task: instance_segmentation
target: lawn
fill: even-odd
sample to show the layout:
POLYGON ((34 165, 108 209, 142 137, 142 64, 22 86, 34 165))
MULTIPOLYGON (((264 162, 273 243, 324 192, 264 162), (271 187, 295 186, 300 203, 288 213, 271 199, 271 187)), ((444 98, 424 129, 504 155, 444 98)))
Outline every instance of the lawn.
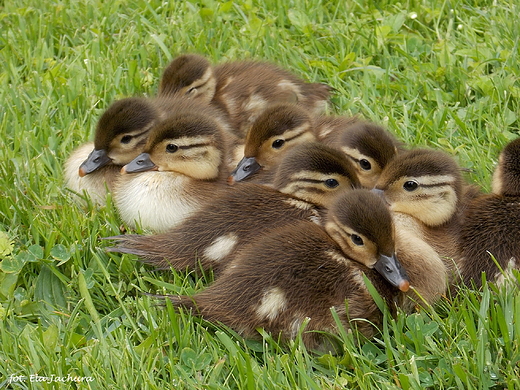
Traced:
POLYGON ((355 114, 384 125, 407 145, 437 148, 451 153, 467 171, 466 178, 489 191, 492 170, 503 145, 520 135, 519 3, 512 1, 399 1, 254 0, 219 2, 211 0, 199 1, 5 0, 0 2, 0 137, 0 388, 27 389, 87 388, 98 389, 352 388, 359 389, 516 389, 520 388, 520 293, 517 280, 499 288, 485 284, 481 291, 466 290, 456 297, 446 297, 434 308, 423 308, 413 315, 387 316, 380 335, 372 341, 361 340, 355 333, 342 333, 343 353, 319 356, 305 350, 299 339, 285 347, 265 333, 262 343, 245 340, 227 329, 173 310, 171 306, 161 307, 142 292, 194 293, 212 279, 172 272, 153 272, 130 256, 105 253, 102 237, 119 234, 120 220, 109 198, 107 207, 77 206, 63 185, 62 164, 73 149, 91 138, 100 114, 116 99, 132 95, 154 96, 163 67, 176 55, 187 52, 202 53, 215 62, 249 58, 273 61, 310 81, 325 82, 335 88, 331 113, 355 114))

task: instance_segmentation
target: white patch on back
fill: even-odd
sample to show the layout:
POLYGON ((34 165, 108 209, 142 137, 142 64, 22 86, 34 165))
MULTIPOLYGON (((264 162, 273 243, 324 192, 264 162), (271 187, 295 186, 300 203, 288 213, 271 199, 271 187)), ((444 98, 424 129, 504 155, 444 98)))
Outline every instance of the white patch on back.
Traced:
POLYGON ((287 303, 285 297, 285 293, 281 288, 277 287, 272 287, 265 292, 261 302, 256 311, 257 315, 262 318, 273 321, 285 308, 287 303))
POLYGON ((281 80, 277 85, 278 88, 282 89, 289 90, 296 94, 299 101, 301 94, 300 88, 297 85, 292 82, 288 80, 281 80))
POLYGON ((231 253, 235 247, 238 241, 238 237, 233 233, 229 233, 229 234, 217 237, 204 251, 204 256, 213 261, 220 261, 231 253))
MULTIPOLYGON (((248 100, 242 104, 242 109, 245 111, 251 111, 260 110, 264 108, 267 104, 268 103, 261 95, 257 94, 252 94, 248 100)), ((254 118, 251 120, 254 121, 254 118)))

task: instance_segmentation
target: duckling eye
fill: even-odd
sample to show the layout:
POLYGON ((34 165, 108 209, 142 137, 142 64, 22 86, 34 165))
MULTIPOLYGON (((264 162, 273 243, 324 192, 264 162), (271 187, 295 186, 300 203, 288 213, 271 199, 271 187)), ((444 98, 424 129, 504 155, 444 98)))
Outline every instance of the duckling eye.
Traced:
POLYGON ((278 149, 282 147, 284 145, 285 141, 286 140, 280 139, 275 140, 272 144, 272 147, 276 149, 278 149))
POLYGON ((325 181, 325 185, 329 188, 337 188, 335 187, 339 186, 339 182, 335 179, 330 178, 326 180, 325 181))
POLYGON ((403 188, 407 191, 411 192, 417 189, 418 187, 418 183, 415 181, 407 181, 403 184, 403 188))
POLYGON ((173 153, 177 151, 178 150, 178 146, 174 144, 168 144, 166 147, 166 151, 169 153, 173 153))
POLYGON ((351 238, 352 241, 355 245, 360 246, 364 245, 364 243, 363 239, 359 236, 355 234, 353 234, 352 233, 351 238))
POLYGON ((188 89, 186 93, 186 95, 191 95, 196 93, 197 92, 197 88, 196 87, 192 87, 188 89))
POLYGON ((359 162, 360 167, 364 170, 370 170, 371 168, 371 164, 368 160, 364 159, 360 159, 359 162))
POLYGON ((130 142, 132 138, 132 136, 130 135, 126 135, 122 137, 120 141, 122 144, 126 144, 130 143, 130 142))

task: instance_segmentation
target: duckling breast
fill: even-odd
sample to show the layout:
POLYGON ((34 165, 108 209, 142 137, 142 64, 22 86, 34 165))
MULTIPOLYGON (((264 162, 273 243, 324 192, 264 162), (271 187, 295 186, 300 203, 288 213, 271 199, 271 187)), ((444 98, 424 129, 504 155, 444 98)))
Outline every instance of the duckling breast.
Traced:
POLYGON ((145 229, 149 229, 158 232, 162 232, 178 224, 196 211, 204 203, 200 197, 195 195, 192 181, 186 176, 170 172, 147 171, 142 173, 122 175, 116 186, 114 197, 115 203, 121 218, 130 227, 134 228, 138 225, 145 229))

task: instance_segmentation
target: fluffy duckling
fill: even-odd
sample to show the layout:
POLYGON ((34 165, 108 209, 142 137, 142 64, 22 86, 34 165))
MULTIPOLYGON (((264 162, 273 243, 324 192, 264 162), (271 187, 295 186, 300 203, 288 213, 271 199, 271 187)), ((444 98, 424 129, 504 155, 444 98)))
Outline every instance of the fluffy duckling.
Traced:
POLYGON ((227 174, 227 149, 225 131, 221 124, 211 113, 211 109, 197 104, 186 105, 183 110, 177 111, 161 122, 151 131, 142 153, 121 169, 122 174, 116 184, 114 191, 115 204, 123 221, 134 228, 137 221, 142 228, 160 232, 178 224, 201 207, 205 203, 213 199, 216 191, 224 185, 227 174))
POLYGON ((67 187, 78 193, 85 191, 89 194, 92 200, 99 204, 104 204, 106 195, 106 188, 112 190, 120 168, 138 155, 145 143, 148 132, 158 120, 158 112, 148 99, 141 98, 127 98, 115 102, 103 113, 97 125, 94 142, 82 145, 72 153, 64 165, 65 182, 67 187))
POLYGON ((323 228, 311 222, 303 221, 271 231, 240 251, 220 278, 208 288, 192 297, 182 296, 169 296, 174 305, 192 309, 209 321, 221 322, 250 339, 258 335, 257 329, 262 328, 276 335, 280 334, 283 340, 294 338, 299 334, 304 323, 308 322, 302 334, 302 339, 308 348, 328 347, 323 332, 336 332, 337 325, 331 314, 331 308, 335 309, 343 325, 349 329, 353 324, 368 337, 374 334, 373 326, 381 324, 382 315, 365 285, 363 274, 370 280, 381 296, 391 302, 398 290, 393 286, 399 286, 404 292, 408 287, 407 277, 394 256, 393 228, 391 216, 382 199, 366 190, 345 191, 331 209, 323 228), (386 273, 387 281, 375 270, 380 266, 393 269, 386 273))
POLYGON ((164 71, 159 91, 160 93, 180 95, 203 100, 217 107, 228 115, 231 126, 236 130, 236 135, 243 138, 251 125, 262 111, 270 104, 284 102, 296 103, 311 113, 321 113, 325 110, 330 94, 331 88, 325 84, 305 82, 291 73, 273 64, 255 61, 238 61, 212 66, 209 61, 200 55, 192 54, 185 54, 175 58, 164 71))
POLYGON ((360 120, 355 117, 337 116, 323 116, 317 119, 315 126, 315 132, 318 139, 325 144, 341 150, 355 163, 360 181, 363 186, 370 189, 374 187, 383 169, 398 153, 403 151, 402 143, 395 138, 392 134, 377 124, 360 120))
POLYGON ((115 237, 118 245, 108 251, 137 254, 142 257, 143 261, 161 269, 194 270, 213 270, 217 275, 224 269, 237 250, 273 228, 304 220, 320 223, 324 207, 328 207, 339 192, 360 187, 352 165, 341 152, 318 143, 310 143, 297 146, 287 153, 279 167, 274 184, 274 189, 256 184, 248 183, 222 191, 219 196, 175 227, 162 234, 154 235, 126 235, 115 237))
POLYGON ((439 255, 445 266, 430 264, 432 270, 437 269, 439 281, 448 270, 450 281, 454 276, 455 263, 458 257, 457 246, 457 238, 460 233, 462 213, 468 201, 476 196, 478 192, 474 187, 464 184, 461 174, 461 169, 452 157, 444 152, 425 149, 414 149, 400 154, 392 159, 383 171, 377 183, 375 188, 383 194, 393 214, 397 231, 404 230, 409 235, 431 246, 439 255))
POLYGON ((520 269, 520 139, 516 139, 507 145, 500 154, 498 165, 494 172, 492 186, 493 194, 484 195, 473 200, 469 205, 464 217, 460 239, 460 247, 461 257, 459 268, 463 283, 468 286, 473 285, 478 288, 482 285, 482 273, 486 274, 487 280, 501 283, 504 279, 504 275, 501 270, 505 271, 506 275, 513 269, 520 269), (499 268, 491 256, 493 256, 500 267, 499 268))
POLYGON ((249 179, 255 174, 255 182, 268 183, 272 181, 272 174, 286 152, 291 147, 299 144, 316 140, 313 130, 312 119, 304 109, 293 104, 278 104, 269 107, 260 115, 248 131, 244 145, 241 149, 243 157, 229 177, 229 183, 233 183, 249 179))

